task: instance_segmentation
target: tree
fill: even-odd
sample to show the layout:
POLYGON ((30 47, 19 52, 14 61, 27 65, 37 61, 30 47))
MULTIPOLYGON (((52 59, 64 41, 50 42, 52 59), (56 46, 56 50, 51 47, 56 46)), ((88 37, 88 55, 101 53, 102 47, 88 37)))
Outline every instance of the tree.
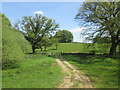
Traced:
POLYGON ((73 35, 70 31, 66 30, 61 30, 57 32, 56 31, 55 38, 58 38, 59 43, 69 43, 73 41, 73 35))
POLYGON ((45 51, 46 50, 48 46, 49 47, 53 45, 57 46, 56 47, 57 50, 58 44, 58 39, 53 36, 47 37, 48 36, 44 36, 40 42, 36 45, 38 47, 35 47, 39 49, 40 48, 42 52, 43 50, 43 46, 45 51))
POLYGON ((51 38, 52 44, 54 44, 56 48, 57 51, 58 47, 58 42, 59 44, 58 38, 53 37, 51 38))
POLYGON ((21 22, 18 24, 21 24, 16 26, 20 26, 20 29, 21 27, 23 33, 24 33, 25 38, 29 41, 32 47, 32 53, 35 53, 35 49, 36 49, 38 44, 42 39, 44 36, 49 36, 54 33, 55 30, 57 29, 59 25, 55 23, 55 21, 51 19, 46 18, 45 16, 39 15, 36 14, 35 17, 29 16, 24 16, 22 20, 18 22, 21 22))
POLYGON ((50 38, 48 37, 44 37, 42 40, 42 46, 44 46, 44 50, 48 49, 46 48, 52 46, 52 42, 50 38))
POLYGON ((110 37, 111 39, 111 47, 109 53, 111 55, 115 55, 117 45, 118 46, 120 42, 120 1, 118 2, 84 2, 81 8, 79 9, 78 14, 77 14, 75 19, 78 21, 83 22, 82 25, 86 26, 89 29, 85 30, 84 34, 86 35, 87 34, 90 40, 91 40, 97 36, 98 37, 110 37))

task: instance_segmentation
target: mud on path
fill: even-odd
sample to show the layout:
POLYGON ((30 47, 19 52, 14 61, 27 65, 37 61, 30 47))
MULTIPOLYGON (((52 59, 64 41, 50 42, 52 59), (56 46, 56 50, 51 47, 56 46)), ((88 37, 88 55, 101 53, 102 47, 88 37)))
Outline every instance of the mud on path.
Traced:
POLYGON ((78 70, 72 65, 66 61, 60 60, 61 59, 56 59, 56 62, 59 64, 63 71, 67 73, 64 78, 63 82, 58 86, 56 87, 59 88, 96 88, 94 87, 93 86, 89 78, 82 72, 81 72, 78 70))

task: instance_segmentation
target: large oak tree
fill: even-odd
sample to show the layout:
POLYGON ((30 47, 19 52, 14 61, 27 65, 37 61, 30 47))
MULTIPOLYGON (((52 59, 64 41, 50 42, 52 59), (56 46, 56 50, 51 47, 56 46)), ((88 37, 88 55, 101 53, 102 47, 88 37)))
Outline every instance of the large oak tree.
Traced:
POLYGON ((42 39, 44 36, 50 36, 53 32, 54 34, 54 32, 59 26, 60 25, 56 24, 54 20, 46 18, 45 16, 39 15, 36 14, 35 17, 29 16, 24 16, 20 22, 20 25, 19 25, 21 28, 23 32, 25 37, 30 43, 32 47, 32 53, 35 53, 35 49, 37 48, 38 44, 42 39))
POLYGON ((120 42, 120 1, 118 2, 84 2, 82 6, 79 10, 77 16, 76 14, 76 19, 78 22, 79 20, 81 24, 82 22, 82 27, 83 25, 89 28, 83 33, 86 33, 87 34, 89 39, 92 39, 98 37, 96 38, 103 37, 110 37, 111 41, 111 46, 109 54, 111 55, 115 55, 117 45, 118 46, 120 42))

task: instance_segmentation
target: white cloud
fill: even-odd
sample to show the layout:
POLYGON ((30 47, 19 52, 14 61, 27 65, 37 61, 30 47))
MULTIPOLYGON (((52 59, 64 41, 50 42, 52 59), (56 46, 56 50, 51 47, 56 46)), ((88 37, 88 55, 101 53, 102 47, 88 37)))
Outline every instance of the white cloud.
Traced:
POLYGON ((43 14, 45 12, 39 11, 35 11, 34 14, 43 14))
POLYGON ((68 31, 75 32, 80 32, 88 28, 82 27, 80 28, 76 28, 68 31))

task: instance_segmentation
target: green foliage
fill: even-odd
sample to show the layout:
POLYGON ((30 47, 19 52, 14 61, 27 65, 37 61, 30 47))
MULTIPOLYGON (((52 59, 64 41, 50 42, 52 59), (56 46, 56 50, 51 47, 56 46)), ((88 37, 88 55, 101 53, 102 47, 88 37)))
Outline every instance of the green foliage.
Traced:
POLYGON ((59 42, 58 38, 53 37, 52 39, 51 37, 52 44, 55 45, 57 51, 59 43, 59 42))
POLYGON ((69 43, 73 41, 73 36, 71 32, 67 30, 61 30, 57 32, 56 32, 55 36, 53 37, 58 38, 60 44, 61 43, 69 43))
POLYGON ((43 47, 44 47, 44 51, 46 51, 47 47, 49 47, 53 45, 57 46, 56 47, 57 50, 58 43, 58 39, 53 37, 54 36, 48 37, 46 36, 42 38, 41 41, 40 40, 36 46, 37 49, 41 49, 41 51, 43 51, 43 47))
POLYGON ((97 37, 93 38, 93 43, 111 43, 111 38, 109 37, 97 37))
POLYGON ((90 79, 93 83, 96 88, 118 88, 118 69, 119 71, 118 65, 118 61, 120 58, 119 56, 116 56, 116 58, 111 58, 101 55, 103 56, 99 55, 78 55, 80 56, 76 55, 64 55, 64 57, 63 55, 64 59, 68 61, 82 71, 84 71, 87 76, 89 76, 90 79))
POLYGON ((2 68, 5 69, 18 67, 18 62, 24 59, 24 55, 23 51, 26 52, 25 50, 28 48, 30 49, 29 46, 26 45, 29 45, 27 41, 25 41, 24 37, 21 33, 16 31, 11 28, 11 24, 9 20, 5 17, 6 16, 2 14, 2 45, 3 43, 2 52, 3 52, 2 55, 2 68))
POLYGON ((80 25, 84 26, 83 25, 89 29, 87 29, 85 30, 84 35, 87 35, 88 36, 87 39, 92 40, 94 38, 109 37, 111 38, 110 41, 112 44, 111 43, 111 48, 109 52, 111 56, 112 55, 115 55, 116 49, 120 42, 120 28, 119 30, 120 26, 119 24, 120 22, 120 11, 119 7, 120 5, 120 1, 116 2, 84 2, 82 6, 79 10, 77 15, 76 16, 76 20, 80 21, 81 24, 81 21, 85 23, 80 25))
POLYGON ((38 46, 38 43, 43 40, 41 39, 46 36, 50 36, 56 29, 56 27, 57 29, 59 25, 55 23, 55 21, 51 19, 46 18, 45 16, 39 15, 35 15, 35 17, 29 16, 24 16, 22 20, 20 21, 20 25, 17 26, 21 26, 20 28, 22 29, 25 37, 30 43, 32 47, 33 53, 35 53, 36 46, 38 46))
POLYGON ((8 70, 3 70, 2 75, 2 87, 5 88, 54 88, 61 83, 61 79, 63 78, 63 72, 62 74, 61 69, 58 65, 57 62, 55 62, 54 58, 46 56, 45 56, 38 54, 30 54, 32 55, 28 55, 28 59, 24 60, 21 64, 19 68, 8 70))
MULTIPOLYGON (((40 47, 40 48, 44 47, 44 50, 48 49, 46 48, 52 46, 52 42, 50 38, 48 37, 43 37, 41 41, 38 43, 38 47, 40 47)), ((42 49, 41 50, 42 52, 42 49)))

